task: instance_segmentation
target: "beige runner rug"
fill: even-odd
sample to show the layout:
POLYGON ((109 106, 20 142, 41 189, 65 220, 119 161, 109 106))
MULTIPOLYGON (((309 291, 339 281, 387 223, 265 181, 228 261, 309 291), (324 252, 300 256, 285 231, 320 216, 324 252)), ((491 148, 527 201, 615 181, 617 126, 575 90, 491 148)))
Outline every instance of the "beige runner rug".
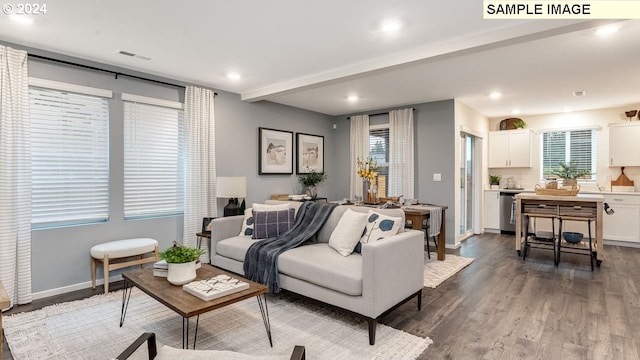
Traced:
POLYGON ((438 261, 436 252, 432 252, 429 260, 425 252, 424 285, 426 287, 435 288, 447 279, 455 274, 473 262, 474 258, 467 258, 450 254, 446 254, 445 261, 438 261))
MULTIPOLYGON (((256 299, 250 299, 201 315, 198 328, 197 349, 227 350, 256 355, 279 355, 290 354, 295 345, 305 345, 308 359, 415 359, 432 343, 431 339, 419 337, 378 323, 375 346, 369 346, 367 325, 364 320, 284 295, 268 296, 268 308, 274 345, 270 348, 256 299)), ((138 290, 133 289, 123 328, 119 327, 122 291, 115 292, 82 300, 54 305, 36 311, 16 314, 3 318, 6 338, 14 359, 113 359, 143 332, 155 332, 160 343, 179 348, 182 346, 182 317, 138 290)), ((146 354, 146 346, 144 351, 136 352, 139 360, 146 354)), ((191 331, 196 323, 194 318, 191 323, 191 331)), ((190 344, 194 340, 191 333, 190 344)))

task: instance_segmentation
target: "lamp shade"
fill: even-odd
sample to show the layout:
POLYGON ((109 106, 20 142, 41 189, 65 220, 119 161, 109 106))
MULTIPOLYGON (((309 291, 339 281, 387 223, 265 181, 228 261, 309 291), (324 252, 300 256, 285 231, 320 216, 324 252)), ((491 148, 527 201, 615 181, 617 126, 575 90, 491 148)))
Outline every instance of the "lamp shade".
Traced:
POLYGON ((217 181, 216 196, 219 198, 246 198, 246 177, 217 177, 217 181))

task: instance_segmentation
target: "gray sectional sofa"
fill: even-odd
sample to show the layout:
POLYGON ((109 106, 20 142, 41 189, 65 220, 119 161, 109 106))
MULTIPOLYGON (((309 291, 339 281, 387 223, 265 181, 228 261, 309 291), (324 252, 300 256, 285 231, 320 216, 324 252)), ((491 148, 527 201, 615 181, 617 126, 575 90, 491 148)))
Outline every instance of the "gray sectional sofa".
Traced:
MULTIPOLYGON (((288 250, 278 257, 278 268, 281 288, 349 311, 366 318, 369 328, 369 341, 372 346, 375 342, 375 332, 377 319, 415 296, 420 311, 424 271, 424 234, 419 231, 402 229, 400 233, 380 240, 362 245, 361 253, 354 253, 344 257, 328 245, 329 239, 334 228, 347 208, 360 212, 368 212, 371 208, 340 205, 336 207, 316 236, 316 241, 288 250)), ((247 249, 255 240, 245 236, 239 236, 244 216, 233 216, 214 219, 211 236, 211 262, 214 266, 243 275, 243 263, 247 249)), ((375 209, 387 215, 404 218, 404 212, 399 209, 375 209)), ((291 202, 292 207, 298 208, 301 203, 291 202)))

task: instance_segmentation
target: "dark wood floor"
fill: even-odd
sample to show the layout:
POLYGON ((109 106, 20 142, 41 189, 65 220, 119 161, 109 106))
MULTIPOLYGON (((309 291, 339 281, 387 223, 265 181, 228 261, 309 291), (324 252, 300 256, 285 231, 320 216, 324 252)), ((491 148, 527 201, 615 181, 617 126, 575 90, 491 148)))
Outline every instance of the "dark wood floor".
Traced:
MULTIPOLYGON (((513 248, 514 236, 489 234, 470 238, 465 241, 460 249, 449 252, 476 258, 473 263, 435 289, 426 288, 423 293, 422 311, 417 312, 415 299, 402 306, 382 319, 383 323, 419 336, 428 336, 435 342, 421 355, 422 359, 639 359, 640 309, 640 249, 605 246, 606 257, 601 267, 591 273, 588 256, 564 255, 559 267, 554 266, 551 252, 533 249, 524 263, 513 248)), ((95 291, 83 290, 48 299, 38 300, 11 310, 8 314, 35 309, 59 302, 80 299, 102 292, 100 288, 95 291)), ((12 358, 4 341, 4 360, 12 358)), ((120 283, 109 288, 115 291, 121 287, 120 283)))

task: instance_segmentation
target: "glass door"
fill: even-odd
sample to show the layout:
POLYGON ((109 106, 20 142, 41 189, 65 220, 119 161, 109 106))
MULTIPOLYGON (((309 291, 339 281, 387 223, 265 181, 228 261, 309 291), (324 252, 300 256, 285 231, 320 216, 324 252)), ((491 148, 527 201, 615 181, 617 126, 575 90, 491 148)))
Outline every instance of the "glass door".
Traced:
POLYGON ((474 167, 474 148, 476 140, 474 136, 466 133, 461 133, 460 150, 460 222, 459 235, 465 236, 473 234, 474 204, 474 190, 476 181, 474 167))

